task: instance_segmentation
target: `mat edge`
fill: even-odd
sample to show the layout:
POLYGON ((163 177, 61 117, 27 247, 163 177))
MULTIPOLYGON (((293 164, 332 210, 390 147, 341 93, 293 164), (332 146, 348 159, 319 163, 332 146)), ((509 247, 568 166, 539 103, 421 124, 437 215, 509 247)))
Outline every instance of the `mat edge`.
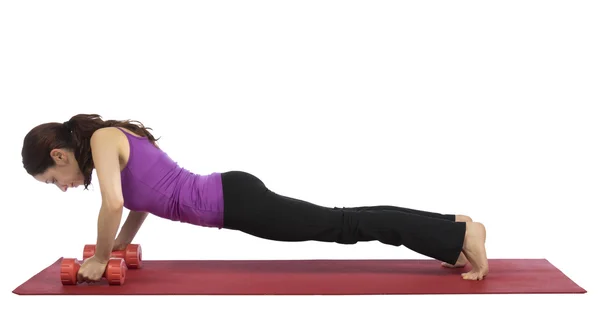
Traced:
MULTIPOLYGON (((35 294, 31 294, 23 293, 22 290, 23 290, 25 285, 32 280, 43 273, 43 272, 60 263, 60 261, 65 257, 59 257, 58 259, 35 274, 12 290, 12 293, 16 295, 33 295, 35 294)), ((47 295, 45 294, 40 294, 43 295, 47 295)))

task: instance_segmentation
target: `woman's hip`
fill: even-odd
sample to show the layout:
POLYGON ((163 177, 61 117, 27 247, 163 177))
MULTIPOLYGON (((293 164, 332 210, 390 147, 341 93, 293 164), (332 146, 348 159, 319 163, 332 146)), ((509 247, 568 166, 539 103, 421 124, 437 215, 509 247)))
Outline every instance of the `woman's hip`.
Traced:
MULTIPOLYGON (((314 204, 306 201, 277 194, 266 187, 262 180, 252 174, 241 171, 230 171, 222 174, 223 178, 224 212, 224 227, 241 231, 265 238, 278 240, 297 241, 334 234, 341 215, 340 211, 314 204)), ((325 240, 335 240, 329 237, 325 240)))

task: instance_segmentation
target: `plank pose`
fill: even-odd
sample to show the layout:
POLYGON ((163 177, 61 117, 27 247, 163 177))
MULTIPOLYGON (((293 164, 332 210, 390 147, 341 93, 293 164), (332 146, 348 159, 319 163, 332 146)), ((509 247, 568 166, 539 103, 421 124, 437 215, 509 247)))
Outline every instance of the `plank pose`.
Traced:
POLYGON ((482 280, 488 273, 488 262, 485 249, 486 231, 484 226, 464 215, 442 214, 386 205, 355 207, 326 207, 272 192, 257 176, 243 171, 214 172, 210 174, 196 174, 180 166, 158 147, 157 140, 141 122, 127 120, 103 120, 98 114, 77 114, 65 123, 51 122, 37 125, 25 136, 22 151, 23 164, 26 171, 40 182, 56 185, 63 191, 83 184, 87 190, 94 168, 97 175, 102 198, 98 221, 98 231, 95 255, 84 262, 78 274, 81 281, 97 281, 101 278, 112 251, 121 249, 131 242, 148 214, 195 225, 223 229, 238 230, 257 237, 278 241, 316 241, 352 244, 363 241, 375 241, 394 246, 404 246, 420 254, 439 260, 447 267, 463 267, 469 262, 473 269, 460 275, 466 280, 482 280), (123 208, 130 211, 119 233, 123 208))

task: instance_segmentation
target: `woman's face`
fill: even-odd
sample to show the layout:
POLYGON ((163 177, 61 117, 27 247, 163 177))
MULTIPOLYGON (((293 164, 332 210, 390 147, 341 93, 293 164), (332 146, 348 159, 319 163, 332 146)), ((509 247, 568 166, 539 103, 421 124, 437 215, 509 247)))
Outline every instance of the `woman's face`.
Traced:
POLYGON ((84 184, 84 176, 80 169, 73 153, 70 151, 62 149, 54 149, 50 153, 56 164, 47 169, 44 173, 34 176, 36 180, 44 183, 57 185, 61 191, 66 192, 68 188, 73 188, 84 184))

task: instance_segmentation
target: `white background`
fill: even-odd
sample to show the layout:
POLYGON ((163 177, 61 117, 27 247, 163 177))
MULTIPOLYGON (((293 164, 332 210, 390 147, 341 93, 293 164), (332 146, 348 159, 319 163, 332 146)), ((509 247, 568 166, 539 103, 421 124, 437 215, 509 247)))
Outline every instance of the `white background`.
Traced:
MULTIPOLYGON (((345 322, 478 320, 518 322, 554 318, 576 322, 597 320, 597 226, 599 191, 598 118, 600 79, 599 6, 593 1, 312 1, 4 1, 0 8, 0 105, 3 109, 2 268, 3 315, 47 321, 166 320, 219 321, 230 318, 253 322, 345 322), (62 193, 55 187, 35 182, 22 168, 20 153, 23 136, 36 124, 52 121, 64 122, 76 113, 98 113, 107 119, 136 119, 153 128, 161 146, 183 166, 200 174, 233 170, 249 171, 262 179, 273 191, 327 206, 349 206, 387 204, 445 213, 466 214, 487 225, 489 258, 546 258, 589 292, 584 295, 297 296, 191 297, 25 297, 12 294, 12 290, 60 257, 80 257, 83 244, 94 243, 100 192, 97 186, 62 193)), ((423 258, 409 250, 373 242, 348 246, 313 242, 293 243, 271 242, 231 231, 196 227, 150 216, 135 240, 143 246, 145 259, 216 259, 423 258)))

